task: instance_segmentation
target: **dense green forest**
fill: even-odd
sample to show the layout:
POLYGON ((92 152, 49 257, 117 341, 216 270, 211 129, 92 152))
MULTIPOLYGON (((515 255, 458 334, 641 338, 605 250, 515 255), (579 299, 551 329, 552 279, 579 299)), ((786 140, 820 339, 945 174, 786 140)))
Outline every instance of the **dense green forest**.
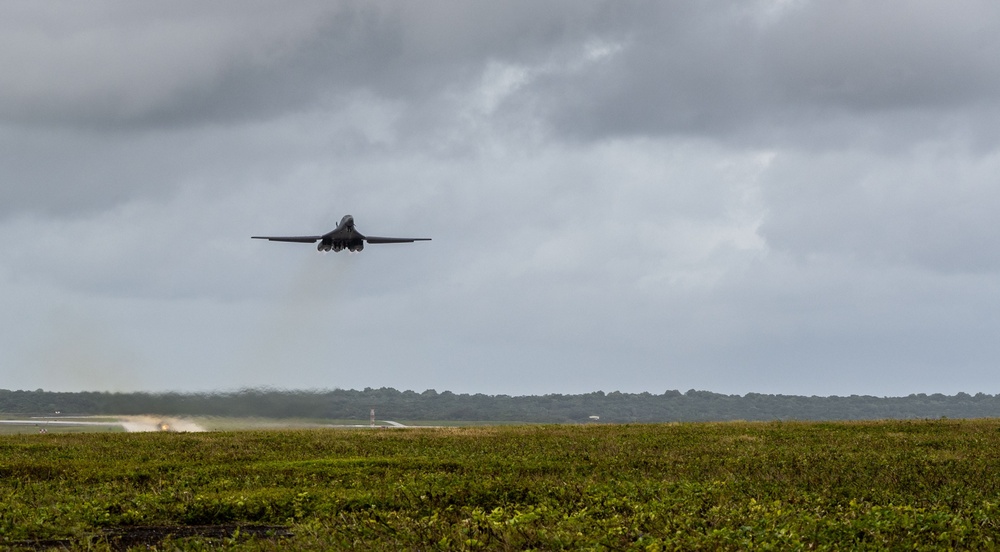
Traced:
POLYGON ((904 397, 846 396, 797 396, 750 393, 742 396, 690 390, 685 393, 673 390, 658 395, 647 393, 596 392, 587 394, 526 396, 459 394, 429 390, 421 392, 366 388, 362 390, 320 390, 300 391, 253 389, 217 393, 67 392, 0 390, 0 413, 83 415, 107 414, 128 415, 216 416, 368 420, 370 409, 375 408, 378 420, 493 421, 497 422, 564 423, 586 422, 596 415, 601 422, 624 422, 818 420, 848 420, 1000 417, 1000 395, 958 393, 954 396, 914 394, 904 397))

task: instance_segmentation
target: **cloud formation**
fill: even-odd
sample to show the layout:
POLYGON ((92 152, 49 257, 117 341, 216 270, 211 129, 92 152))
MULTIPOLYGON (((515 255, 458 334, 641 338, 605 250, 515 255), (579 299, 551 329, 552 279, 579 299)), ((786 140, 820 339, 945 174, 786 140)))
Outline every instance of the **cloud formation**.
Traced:
POLYGON ((16 3, 0 8, 0 229, 7 238, 0 245, 0 363, 11 388, 108 388, 99 374, 119 374, 120 388, 206 390, 265 385, 296 388, 385 386, 492 393, 686 390, 828 394, 993 391, 999 237, 991 216, 1000 206, 997 188, 1000 9, 988 2, 880 4, 799 0, 717 3, 580 1, 459 5, 446 2, 238 2, 143 5, 107 0, 84 5, 16 3), (326 232, 345 213, 354 214, 363 233, 432 236, 432 243, 369 247, 360 255, 320 255, 306 246, 250 242, 249 235, 326 232))

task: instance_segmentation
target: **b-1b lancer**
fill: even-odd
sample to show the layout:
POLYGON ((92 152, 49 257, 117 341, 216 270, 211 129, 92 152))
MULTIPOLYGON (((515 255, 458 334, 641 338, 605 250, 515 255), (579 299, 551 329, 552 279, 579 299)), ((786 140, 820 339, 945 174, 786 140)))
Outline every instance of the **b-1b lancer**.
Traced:
POLYGON ((318 241, 317 251, 328 251, 332 250, 338 252, 344 249, 354 252, 361 252, 364 248, 365 242, 372 244, 397 243, 409 243, 417 241, 428 241, 432 238, 400 238, 365 236, 356 230, 353 216, 345 215, 335 229, 325 234, 318 236, 252 236, 252 239, 265 239, 271 241, 306 243, 314 243, 318 241))

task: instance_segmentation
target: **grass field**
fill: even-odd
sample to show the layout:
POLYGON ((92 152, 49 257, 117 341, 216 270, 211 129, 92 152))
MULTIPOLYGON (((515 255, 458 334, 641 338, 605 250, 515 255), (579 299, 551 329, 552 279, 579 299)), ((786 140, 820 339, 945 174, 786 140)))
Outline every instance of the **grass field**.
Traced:
POLYGON ((190 433, 80 433, 0 435, 0 548, 157 549, 220 547, 251 550, 324 549, 393 550, 455 550, 590 549, 597 550, 782 549, 995 549, 1000 526, 1000 421, 926 421, 854 423, 743 423, 638 425, 538 426, 371 430, 281 430, 190 433))

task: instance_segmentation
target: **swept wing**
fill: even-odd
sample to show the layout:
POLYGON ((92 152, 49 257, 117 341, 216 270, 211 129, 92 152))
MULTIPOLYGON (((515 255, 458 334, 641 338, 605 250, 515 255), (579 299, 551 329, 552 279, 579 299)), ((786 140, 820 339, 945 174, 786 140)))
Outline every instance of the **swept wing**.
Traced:
POLYGON ((398 243, 409 243, 417 241, 430 241, 430 238, 399 238, 387 237, 367 236, 363 239, 371 244, 398 243))
POLYGON ((271 241, 306 243, 314 243, 324 237, 320 236, 282 236, 278 237, 256 236, 252 236, 252 239, 263 239, 271 241))

